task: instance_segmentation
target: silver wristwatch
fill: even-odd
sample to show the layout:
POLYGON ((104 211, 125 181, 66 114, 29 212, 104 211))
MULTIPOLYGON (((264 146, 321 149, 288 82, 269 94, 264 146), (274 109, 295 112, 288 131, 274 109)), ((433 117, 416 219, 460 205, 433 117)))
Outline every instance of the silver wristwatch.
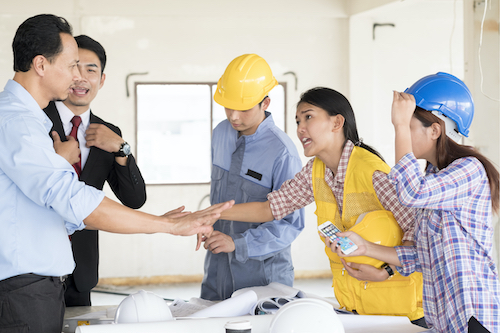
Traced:
POLYGON ((126 157, 130 155, 131 153, 131 149, 130 145, 126 142, 123 142, 120 147, 120 148, 117 152, 113 152, 116 157, 126 157))

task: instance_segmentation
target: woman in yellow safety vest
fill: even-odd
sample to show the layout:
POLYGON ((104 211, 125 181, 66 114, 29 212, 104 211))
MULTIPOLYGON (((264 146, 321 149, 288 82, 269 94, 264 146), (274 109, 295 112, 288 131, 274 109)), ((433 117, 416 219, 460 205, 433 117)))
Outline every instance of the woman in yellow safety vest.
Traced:
MULTIPOLYGON (((333 89, 318 87, 305 92, 298 103, 296 112, 297 134, 304 148, 305 157, 313 157, 294 178, 284 182, 280 189, 269 194, 266 202, 253 202, 236 205, 222 213, 221 219, 254 222, 263 222, 279 219, 313 202, 317 204, 318 225, 330 220, 342 231, 353 230, 367 239, 388 246, 407 244, 413 241, 413 225, 414 211, 399 204, 394 186, 386 179, 390 168, 375 150, 359 140, 353 109, 348 100, 341 94, 333 89)), ((415 273, 407 277, 401 276, 393 266, 367 257, 350 257, 347 263, 328 247, 324 249, 330 261, 335 296, 342 308, 361 314, 406 316, 415 324, 426 327, 422 306, 422 273, 415 273), (350 276, 345 269, 345 264, 357 271, 357 278, 350 276)))

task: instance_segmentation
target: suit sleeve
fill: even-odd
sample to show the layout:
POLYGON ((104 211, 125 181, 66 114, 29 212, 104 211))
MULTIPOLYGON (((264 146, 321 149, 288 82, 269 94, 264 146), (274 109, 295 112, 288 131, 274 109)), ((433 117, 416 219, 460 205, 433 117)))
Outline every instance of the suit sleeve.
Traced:
MULTIPOLYGON (((137 209, 143 206, 146 200, 146 189, 145 182, 138 167, 134 157, 131 153, 128 157, 126 166, 122 166, 115 161, 111 170, 107 178, 108 183, 110 187, 119 200, 126 206, 135 209, 137 209)), ((117 134, 121 135, 121 131, 117 128, 117 134)))

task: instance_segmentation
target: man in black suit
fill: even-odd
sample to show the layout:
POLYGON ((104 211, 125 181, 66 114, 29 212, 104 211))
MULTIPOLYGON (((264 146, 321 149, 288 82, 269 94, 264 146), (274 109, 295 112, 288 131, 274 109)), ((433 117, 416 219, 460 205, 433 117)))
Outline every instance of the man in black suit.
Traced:
MULTIPOLYGON (((141 207, 146 201, 145 184, 134 158, 130 152, 130 146, 123 139, 119 128, 103 120, 92 113, 90 109, 90 104, 104 83, 105 79, 104 69, 106 61, 105 51, 101 44, 89 37, 84 35, 74 37, 78 45, 79 59, 78 66, 82 80, 77 81, 68 98, 63 102, 51 102, 44 110, 53 123, 51 131, 56 152, 64 157, 72 164, 81 160, 81 171, 79 179, 89 185, 102 189, 106 180, 117 197, 124 205, 136 209, 141 207), (78 143, 73 137, 69 136, 73 126, 71 119, 75 116, 80 116, 81 122, 78 128, 78 143)), ((98 230, 82 230, 74 233, 71 238, 73 253, 76 264, 75 272, 66 279, 66 287, 65 296, 66 306, 91 306, 90 291, 98 283, 98 230)))

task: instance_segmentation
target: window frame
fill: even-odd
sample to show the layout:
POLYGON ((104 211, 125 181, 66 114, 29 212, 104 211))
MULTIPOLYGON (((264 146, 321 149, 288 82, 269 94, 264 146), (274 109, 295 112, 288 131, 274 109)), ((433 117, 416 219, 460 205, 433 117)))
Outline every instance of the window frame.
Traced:
MULTIPOLYGON (((180 82, 158 81, 148 81, 144 82, 134 82, 134 92, 135 100, 134 107, 135 111, 134 115, 135 121, 135 134, 136 150, 135 157, 138 162, 140 158, 139 143, 139 134, 138 130, 139 126, 138 111, 138 86, 143 85, 208 85, 211 93, 209 122, 210 130, 210 147, 211 145, 213 129, 217 124, 213 125, 213 115, 214 111, 213 104, 213 100, 214 88, 217 84, 217 82, 204 81, 202 82, 180 82)), ((210 184, 210 181, 206 182, 195 182, 191 183, 181 182, 172 183, 168 182, 156 183, 149 183, 146 181, 146 186, 167 186, 190 185, 205 185, 210 184)), ((286 134, 287 127, 287 82, 278 82, 278 85, 283 86, 284 107, 283 124, 283 129, 286 134)), ((211 169, 211 162, 210 167, 211 169)))

